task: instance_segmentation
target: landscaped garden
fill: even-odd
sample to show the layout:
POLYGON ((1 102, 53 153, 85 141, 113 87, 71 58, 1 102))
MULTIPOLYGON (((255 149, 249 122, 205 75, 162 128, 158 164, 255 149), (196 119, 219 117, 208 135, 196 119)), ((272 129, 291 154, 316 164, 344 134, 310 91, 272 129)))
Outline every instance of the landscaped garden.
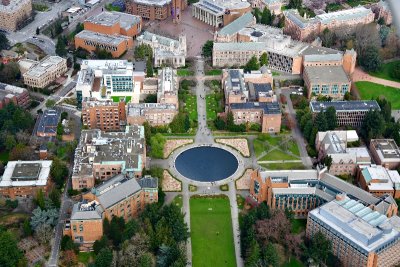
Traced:
POLYGON ((270 151, 269 152, 259 159, 259 161, 271 161, 290 160, 298 160, 298 158, 278 149, 274 149, 270 151))
POLYGON ((114 103, 115 102, 121 102, 119 101, 123 100, 127 103, 129 103, 131 100, 131 96, 113 96, 111 97, 114 103))
POLYGON ((395 68, 399 68, 400 60, 398 61, 394 61, 382 64, 381 70, 378 72, 369 72, 370 75, 373 76, 384 79, 393 81, 400 82, 400 78, 394 78, 392 74, 395 68))
POLYGON ((206 106, 207 120, 214 120, 217 118, 217 114, 223 111, 223 109, 221 105, 220 106, 221 97, 219 94, 213 93, 206 96, 206 106))
POLYGON ((194 75, 194 72, 192 70, 188 69, 178 69, 177 71, 177 75, 181 77, 192 76, 194 75))
POLYGON ((376 98, 381 96, 385 97, 388 101, 390 101, 392 105, 392 109, 400 109, 400 89, 383 85, 370 82, 366 81, 359 81, 355 83, 361 98, 361 99, 365 100, 376 99, 376 98))
POLYGON ((194 267, 222 266, 227 267, 236 266, 235 250, 234 246, 233 231, 231 221, 230 204, 228 198, 223 197, 219 198, 190 198, 190 205, 191 236, 192 248, 192 262, 194 267))
POLYGON ((197 99, 195 95, 187 95, 185 105, 185 111, 188 113, 191 120, 197 121, 198 117, 197 108, 197 99))
POLYGON ((215 76, 222 75, 222 70, 220 69, 213 69, 205 71, 205 75, 210 76, 215 76))

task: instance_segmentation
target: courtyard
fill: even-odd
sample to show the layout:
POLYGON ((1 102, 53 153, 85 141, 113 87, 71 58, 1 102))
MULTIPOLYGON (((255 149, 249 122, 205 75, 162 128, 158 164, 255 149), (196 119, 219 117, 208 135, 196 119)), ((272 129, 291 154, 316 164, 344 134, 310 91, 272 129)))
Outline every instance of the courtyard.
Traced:
POLYGON ((230 207, 229 200, 227 197, 213 198, 209 197, 199 198, 192 198, 190 200, 191 241, 192 243, 192 262, 194 267, 223 266, 228 267, 232 267, 236 266, 235 252, 230 207))

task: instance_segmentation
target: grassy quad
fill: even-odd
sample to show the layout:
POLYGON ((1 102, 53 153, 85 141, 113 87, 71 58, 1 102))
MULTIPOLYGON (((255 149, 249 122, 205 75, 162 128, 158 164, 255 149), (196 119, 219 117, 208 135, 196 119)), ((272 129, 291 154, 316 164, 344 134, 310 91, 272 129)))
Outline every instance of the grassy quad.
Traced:
POLYGON ((273 150, 269 152, 260 159, 258 160, 263 161, 270 161, 287 160, 299 160, 299 158, 293 156, 280 150, 276 149, 273 150))
POLYGON ((188 69, 178 69, 177 71, 177 75, 181 77, 192 76, 194 75, 194 72, 188 69))
POLYGON ((304 165, 300 162, 286 162, 284 163, 274 163, 258 164, 261 166, 269 170, 298 170, 305 169, 304 165))
POLYGON ((229 200, 228 198, 190 198, 190 205, 191 236, 192 248, 192 262, 194 267, 202 267, 217 266, 232 267, 236 266, 234 243, 229 200))
POLYGON ((205 73, 205 75, 210 76, 215 76, 222 75, 222 70, 220 69, 210 69, 212 70, 207 70, 205 73))
POLYGON ((370 82, 366 81, 360 81, 355 83, 359 92, 361 99, 366 100, 374 99, 381 96, 384 96, 387 100, 391 101, 392 107, 394 110, 400 109, 400 89, 370 82))
POLYGON ((391 77, 390 73, 391 73, 393 69, 400 61, 392 61, 394 62, 390 62, 383 64, 381 70, 377 72, 369 72, 370 75, 373 76, 384 79, 393 81, 400 82, 400 79, 396 79, 391 77))
POLYGON ((217 99, 217 94, 213 93, 206 96, 206 106, 207 120, 214 120, 217 118, 217 114, 223 111, 223 109, 217 99))
POLYGON ((193 120, 197 121, 198 117, 197 108, 197 99, 195 95, 188 95, 186 99, 185 107, 185 111, 188 112, 190 119, 193 120))

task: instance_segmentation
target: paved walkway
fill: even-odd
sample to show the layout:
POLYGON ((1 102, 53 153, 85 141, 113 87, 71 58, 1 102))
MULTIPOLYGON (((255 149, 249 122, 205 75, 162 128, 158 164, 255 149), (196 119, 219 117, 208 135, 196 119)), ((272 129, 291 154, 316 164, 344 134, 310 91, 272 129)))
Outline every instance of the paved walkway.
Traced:
POLYGON ((353 82, 362 81, 367 81, 375 83, 380 84, 387 86, 390 86, 396 88, 400 88, 400 82, 397 82, 379 78, 377 77, 372 76, 365 72, 361 69, 357 67, 352 75, 352 78, 353 82))

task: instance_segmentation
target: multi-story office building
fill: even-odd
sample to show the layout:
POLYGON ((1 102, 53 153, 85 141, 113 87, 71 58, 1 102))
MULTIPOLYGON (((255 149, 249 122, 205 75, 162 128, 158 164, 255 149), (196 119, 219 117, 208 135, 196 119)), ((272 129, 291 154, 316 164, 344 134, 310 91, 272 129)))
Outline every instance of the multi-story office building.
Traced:
POLYGON ((372 139, 370 143, 370 150, 373 158, 376 164, 381 165, 388 169, 397 169, 400 165, 400 151, 396 143, 393 139, 372 139))
POLYGON ((20 197, 24 198, 28 197, 32 198, 36 196, 37 192, 41 189, 46 194, 50 185, 50 169, 52 164, 52 160, 42 160, 40 161, 9 161, 6 166, 3 175, 0 179, 0 196, 13 199, 20 197))
POLYGON ((293 9, 284 11, 285 19, 285 25, 284 30, 285 34, 290 35, 293 39, 300 40, 312 40, 326 29, 334 31, 341 31, 345 33, 350 33, 357 25, 368 24, 374 21, 374 14, 371 9, 366 8, 363 6, 359 6, 354 8, 327 13, 318 15, 312 18, 308 18, 300 16, 299 12, 293 9))
POLYGON ((38 126, 36 131, 36 135, 39 137, 55 137, 57 134, 57 128, 58 124, 60 121, 60 117, 61 115, 59 111, 55 109, 47 109, 42 113, 44 114, 40 115, 38 126))
POLYGON ((125 131, 111 132, 104 132, 98 129, 92 130, 83 130, 81 136, 80 140, 75 152, 74 165, 72 175, 72 189, 92 188, 95 184, 95 180, 106 180, 116 175, 121 173, 130 177, 140 177, 145 163, 146 157, 144 133, 143 126, 133 125, 125 127, 125 131))
POLYGON ((186 35, 180 35, 178 40, 159 35, 145 31, 137 39, 138 45, 145 44, 149 45, 152 48, 155 67, 160 67, 165 65, 174 67, 176 68, 185 66, 185 60, 187 53, 186 35))
POLYGON ((316 149, 318 153, 318 161, 328 156, 331 156, 332 162, 328 172, 334 175, 355 175, 357 165, 371 164, 371 158, 366 147, 348 147, 348 143, 355 142, 359 140, 357 133, 353 130, 348 131, 336 131, 318 132, 315 142, 316 149))
POLYGON ((334 175, 327 173, 326 168, 322 170, 298 170, 276 171, 263 171, 257 170, 252 173, 250 184, 250 196, 249 201, 254 201, 255 205, 266 201, 270 208, 282 210, 291 209, 296 217, 306 217, 309 212, 327 202, 334 200, 337 194, 344 193, 349 197, 369 207, 373 210, 386 215, 390 217, 396 214, 398 209, 396 202, 392 196, 388 195, 377 197, 367 192, 362 189, 334 176, 334 175))
POLYGON ((83 100, 87 99, 108 100, 106 99, 121 100, 125 100, 125 102, 139 103, 140 92, 145 75, 143 65, 136 69, 136 64, 135 64, 126 60, 82 60, 81 69, 78 75, 76 90, 78 105, 79 107, 83 100))
MULTIPOLYGON (((157 82, 156 91, 151 92, 157 94, 157 103, 142 103, 130 104, 128 107, 128 124, 142 124, 146 121, 154 126, 170 124, 177 113, 179 108, 178 91, 179 83, 178 83, 176 70, 169 68, 164 68, 159 71, 157 82)), ((146 91, 148 94, 150 91, 146 91)))
POLYGON ((16 31, 23 23, 27 19, 31 16, 32 10, 32 4, 31 0, 0 0, 0 29, 11 31, 16 31))
POLYGON ((359 101, 332 101, 328 102, 312 101, 310 103, 310 108, 314 117, 323 110, 325 110, 329 107, 334 107, 336 111, 338 126, 346 126, 359 127, 361 126, 365 116, 370 110, 380 110, 378 103, 374 100, 363 100, 359 101))
MULTIPOLYGON (((314 46, 303 42, 293 41, 291 37, 283 34, 283 30, 278 28, 257 24, 252 14, 246 13, 244 15, 214 34, 213 59, 213 66, 221 67, 232 66, 243 66, 254 56, 258 58, 264 53, 268 53, 268 68, 290 73, 295 74, 302 74, 304 67, 322 66, 326 66, 326 71, 334 72, 343 80, 349 79, 345 74, 350 75, 354 70, 356 61, 356 53, 351 50, 344 53, 340 51, 328 48, 314 46), (337 70, 334 68, 342 68, 342 70, 337 70)), ((323 81, 321 78, 318 82, 326 83, 330 82, 329 77, 325 77, 323 81)), ((317 80, 314 74, 312 75, 313 81, 317 80)))
POLYGON ((27 89, 15 86, 2 83, 0 83, 0 109, 4 108, 4 107, 10 103, 12 103, 17 106, 19 106, 23 108, 27 108, 30 107, 31 100, 27 89))
POLYGON ((306 236, 311 239, 316 233, 321 232, 332 244, 332 252, 340 261, 342 266, 368 266, 372 267, 385 266, 396 266, 400 261, 400 218, 396 215, 389 218, 382 212, 372 208, 368 204, 352 199, 344 194, 340 194, 333 200, 309 212, 307 222, 306 236))
POLYGON ((122 129, 120 128, 126 125, 126 117, 125 102, 114 102, 109 100, 107 101, 84 101, 82 104, 82 124, 90 129, 99 129, 103 131, 117 131, 122 129))
POLYGON ((78 33, 75 37, 75 48, 82 48, 90 52, 94 52, 97 49, 103 49, 111 53, 113 57, 119 57, 129 49, 133 47, 133 41, 141 31, 142 27, 142 20, 140 16, 137 16, 119 12, 102 12, 89 18, 84 21, 84 30, 78 33))
POLYGON ((273 78, 266 68, 262 68, 261 71, 253 71, 250 73, 244 73, 242 69, 234 69, 224 70, 223 73, 222 83, 225 94, 225 113, 232 112, 235 124, 240 124, 244 123, 257 124, 261 125, 262 132, 279 132, 281 124, 281 115, 280 108, 275 95, 272 89, 273 78))
POLYGON ((78 244, 82 250, 91 249, 94 242, 102 237, 103 233, 103 219, 107 219, 111 220, 113 216, 123 217, 126 221, 135 217, 143 210, 146 204, 151 203, 158 202, 158 180, 149 176, 144 177, 137 180, 133 178, 129 178, 121 174, 119 174, 99 186, 92 188, 92 190, 83 196, 83 201, 76 203, 73 208, 71 215, 70 221, 65 224, 64 234, 70 235, 73 241, 78 244))
POLYGON ((192 5, 192 16, 197 19, 201 21, 214 27, 219 28, 227 25, 239 17, 246 13, 251 11, 251 5, 247 1, 235 0, 230 0, 226 1, 222 0, 200 0, 200 1, 192 5))
POLYGON ((249 3, 251 3, 252 8, 257 8, 261 10, 264 10, 265 6, 266 7, 270 10, 272 14, 277 15, 281 14, 282 12, 282 6, 284 1, 282 0, 249 0, 249 3))
POLYGON ((44 88, 54 81, 68 70, 67 65, 67 60, 58 56, 48 56, 39 62, 34 62, 31 66, 23 75, 24 84, 30 87, 37 88, 44 88))
POLYGON ((365 166, 360 166, 360 170, 358 172, 358 176, 357 178, 360 185, 363 189, 377 196, 381 196, 387 194, 391 195, 395 198, 400 198, 400 176, 397 170, 388 170, 382 166, 378 165, 363 165, 365 166))
POLYGON ((171 0, 130 0, 126 2, 126 12, 136 15, 140 16, 146 20, 164 20, 171 16, 175 17, 181 14, 181 11, 185 10, 187 6, 187 0, 177 0, 181 2, 178 7, 179 9, 174 10, 173 4, 171 0))

